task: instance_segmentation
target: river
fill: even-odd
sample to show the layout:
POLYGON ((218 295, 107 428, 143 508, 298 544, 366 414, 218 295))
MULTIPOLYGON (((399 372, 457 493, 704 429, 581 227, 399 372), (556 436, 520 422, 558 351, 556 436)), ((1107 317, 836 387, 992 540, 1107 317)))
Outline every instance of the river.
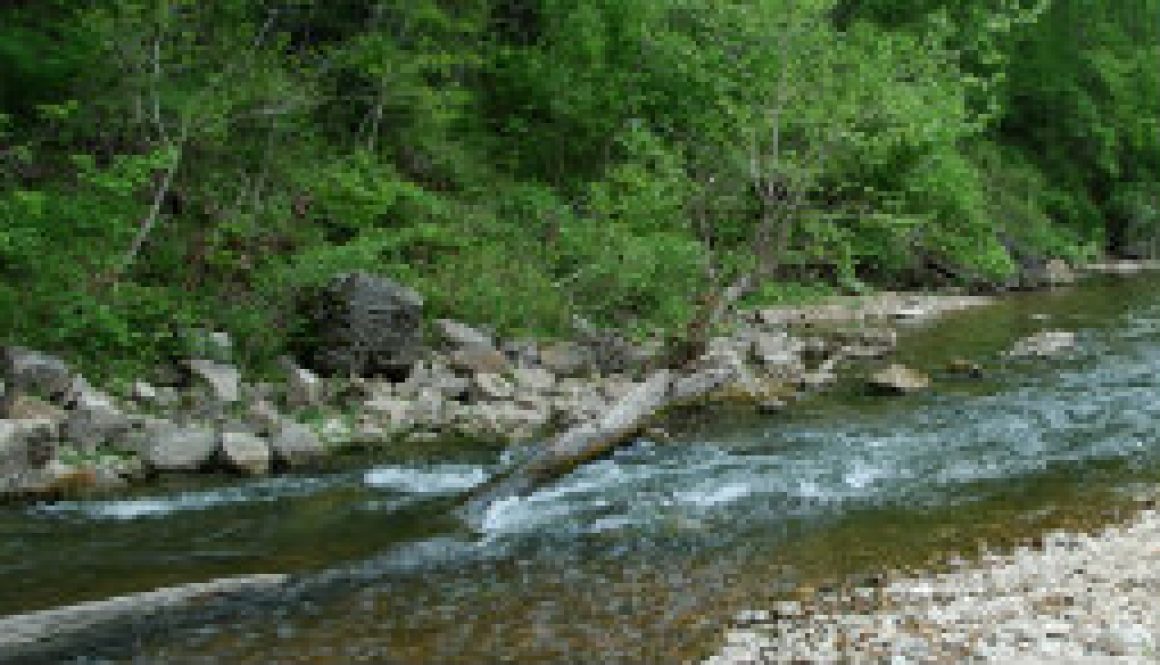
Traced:
POLYGON ((166 585, 250 572, 295 572, 297 581, 284 597, 201 624, 104 646, 99 655, 111 662, 220 663, 639 663, 692 661, 711 652, 735 613, 814 588, 865 580, 887 569, 936 566, 947 557, 1015 543, 1050 528, 1089 528, 1115 519, 1130 507, 1129 493, 1160 481, 1160 278, 1096 281, 1075 289, 1012 296, 991 307, 953 314, 904 334, 898 359, 935 375, 935 391, 906 398, 868 397, 855 377, 774 417, 719 412, 690 422, 674 444, 642 441, 528 497, 492 506, 481 534, 471 533, 449 516, 446 498, 489 477, 501 451, 433 447, 383 452, 331 473, 244 481, 220 478, 173 480, 119 498, 0 508, 0 615, 166 585), (1061 361, 1006 360, 1001 352, 1027 333, 1056 328, 1079 332, 1080 349, 1061 361), (985 379, 954 378, 940 369, 959 356, 983 365, 985 379))

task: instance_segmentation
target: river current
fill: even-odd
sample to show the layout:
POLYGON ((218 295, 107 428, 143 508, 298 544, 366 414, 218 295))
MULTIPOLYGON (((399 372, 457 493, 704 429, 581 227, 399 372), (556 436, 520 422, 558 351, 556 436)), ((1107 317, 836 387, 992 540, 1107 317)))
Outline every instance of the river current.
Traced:
POLYGON ((984 309, 959 313, 904 334, 899 360, 934 375, 936 389, 925 395, 892 399, 864 395, 855 376, 829 394, 803 400, 783 414, 761 417, 724 411, 691 421, 673 444, 642 440, 526 498, 497 503, 486 515, 481 533, 471 533, 447 512, 448 498, 487 479, 501 463, 499 451, 425 450, 368 458, 341 472, 255 480, 183 480, 120 497, 0 509, 0 615, 235 573, 288 571, 298 580, 284 597, 212 622, 107 646, 75 662, 256 663, 509 663, 682 662, 708 654, 735 613, 810 588, 858 581, 885 569, 934 565, 951 555, 1015 542, 1051 527, 1081 528, 1114 518, 1128 492, 1160 480, 1160 279, 1095 282, 1072 290, 1012 296, 984 309), (1080 348, 1058 361, 1018 361, 1001 353, 1023 335, 1046 329, 1076 330, 1080 348), (984 366, 984 380, 957 378, 941 369, 960 356, 984 366))

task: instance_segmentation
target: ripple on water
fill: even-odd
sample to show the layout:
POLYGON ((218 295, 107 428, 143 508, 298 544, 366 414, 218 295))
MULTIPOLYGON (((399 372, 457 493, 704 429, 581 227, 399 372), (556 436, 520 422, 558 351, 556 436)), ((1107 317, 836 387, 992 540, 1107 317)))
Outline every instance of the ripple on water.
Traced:
POLYGON ((363 476, 363 481, 366 485, 376 488, 418 494, 437 494, 464 491, 483 483, 488 477, 487 471, 479 466, 449 464, 426 467, 393 466, 379 467, 368 470, 363 476))
POLYGON ((123 499, 62 501, 34 506, 27 511, 34 516, 73 517, 100 520, 129 520, 164 517, 175 513, 206 510, 239 504, 276 502, 281 499, 307 496, 324 491, 342 482, 339 478, 307 477, 281 477, 260 480, 229 487, 200 491, 188 491, 164 496, 127 498, 123 499))

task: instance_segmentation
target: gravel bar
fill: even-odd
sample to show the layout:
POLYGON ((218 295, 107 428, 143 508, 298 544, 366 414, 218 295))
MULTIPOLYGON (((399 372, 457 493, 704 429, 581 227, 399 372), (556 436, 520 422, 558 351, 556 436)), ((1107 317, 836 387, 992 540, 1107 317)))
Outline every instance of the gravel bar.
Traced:
POLYGON ((707 664, 849 662, 933 663, 978 662, 1023 663, 1160 663, 1160 513, 1149 507, 1128 522, 1093 534, 1050 532, 1031 547, 1021 547, 1006 555, 989 554, 974 562, 960 561, 950 572, 912 575, 884 581, 880 586, 817 595, 805 602, 783 601, 772 608, 738 614, 722 648, 707 664))

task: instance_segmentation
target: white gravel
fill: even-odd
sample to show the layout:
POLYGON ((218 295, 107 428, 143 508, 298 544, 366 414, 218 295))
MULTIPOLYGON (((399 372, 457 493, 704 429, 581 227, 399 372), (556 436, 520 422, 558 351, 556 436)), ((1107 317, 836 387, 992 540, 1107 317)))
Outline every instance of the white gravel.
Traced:
POLYGON ((1053 532, 1044 536, 1042 548, 1021 548, 1008 555, 989 555, 952 572, 894 579, 881 588, 859 589, 801 603, 786 601, 768 610, 741 613, 726 637, 727 644, 706 664, 848 662, 935 663, 975 662, 1024 663, 1160 663, 1160 513, 1152 509, 1141 511, 1132 521, 1094 535, 1053 532))

